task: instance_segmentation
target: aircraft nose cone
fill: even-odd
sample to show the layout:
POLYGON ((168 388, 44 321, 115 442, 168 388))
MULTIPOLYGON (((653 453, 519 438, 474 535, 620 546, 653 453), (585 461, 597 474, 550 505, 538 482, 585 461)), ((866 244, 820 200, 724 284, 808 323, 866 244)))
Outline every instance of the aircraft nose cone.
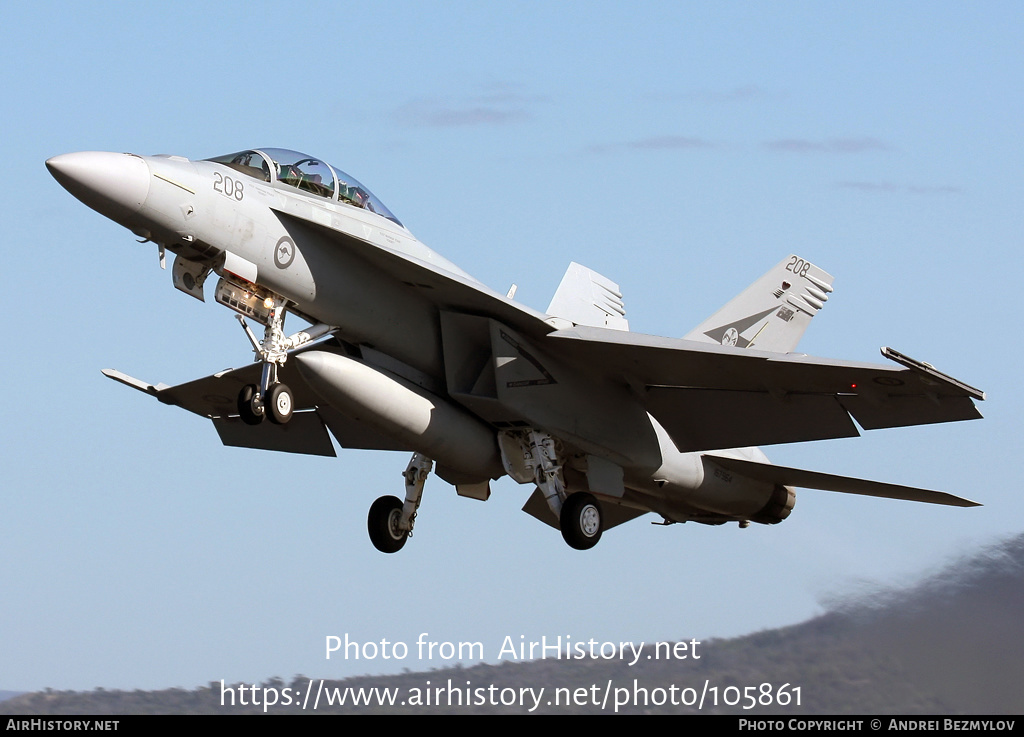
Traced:
POLYGON ((148 196, 150 177, 149 167, 142 158, 129 154, 102 152, 78 152, 55 156, 46 161, 46 166, 55 179, 74 196, 88 206, 115 221, 123 222, 139 211, 148 196))

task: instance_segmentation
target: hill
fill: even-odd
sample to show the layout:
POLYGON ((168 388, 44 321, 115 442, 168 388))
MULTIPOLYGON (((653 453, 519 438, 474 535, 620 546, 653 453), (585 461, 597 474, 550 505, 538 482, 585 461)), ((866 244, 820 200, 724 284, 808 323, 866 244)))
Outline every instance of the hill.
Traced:
POLYGON ((272 693, 278 703, 266 709, 271 713, 300 713, 304 695, 322 689, 318 713, 445 712, 465 713, 510 712, 624 712, 697 713, 696 701, 703 696, 702 713, 767 714, 1024 714, 1024 534, 963 559, 909 589, 881 591, 833 605, 829 613, 800 624, 738 638, 701 643, 700 659, 639 659, 634 666, 620 659, 547 660, 456 668, 384 677, 363 677, 321 682, 297 675, 289 684, 277 678, 254 686, 212 684, 195 690, 47 692, 24 694, 0 703, 0 714, 262 713, 272 693))

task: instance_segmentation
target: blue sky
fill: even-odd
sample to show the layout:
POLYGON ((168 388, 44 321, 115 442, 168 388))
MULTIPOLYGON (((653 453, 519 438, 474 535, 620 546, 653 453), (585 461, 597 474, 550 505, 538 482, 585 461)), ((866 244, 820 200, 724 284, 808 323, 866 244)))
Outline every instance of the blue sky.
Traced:
POLYGON ((802 620, 821 611, 823 601, 873 582, 901 585, 975 547, 1021 531, 1019 338, 1024 150, 1021 141, 1024 7, 1017 3, 375 3, 371 5, 181 2, 173 4, 11 2, 1 8, 5 181, 1 283, 8 317, 7 414, 0 430, 4 509, 0 523, 0 689, 194 687, 209 681, 344 675, 442 664, 325 661, 324 638, 477 641, 495 654, 505 634, 644 641, 732 636, 802 620), (210 424, 104 379, 107 366, 153 382, 178 383, 250 360, 248 344, 228 311, 183 297, 158 267, 155 249, 78 203, 48 176, 42 161, 59 153, 91 149, 207 157, 253 146, 284 146, 317 155, 361 179, 424 242, 499 291, 518 283, 517 299, 543 310, 569 261, 580 261, 621 283, 633 331, 681 336, 787 254, 796 252, 835 274, 835 294, 800 346, 813 355, 869 361, 887 344, 989 392, 981 422, 874 432, 858 439, 766 448, 777 463, 962 493, 987 505, 967 511, 803 490, 792 517, 776 527, 652 527, 643 519, 612 531, 588 554, 568 550, 557 533, 518 511, 529 490, 504 479, 486 504, 458 498, 440 479, 429 480, 414 539, 398 556, 382 556, 366 540, 365 511, 380 493, 400 494, 405 455, 349 451, 327 460, 223 448, 210 424))

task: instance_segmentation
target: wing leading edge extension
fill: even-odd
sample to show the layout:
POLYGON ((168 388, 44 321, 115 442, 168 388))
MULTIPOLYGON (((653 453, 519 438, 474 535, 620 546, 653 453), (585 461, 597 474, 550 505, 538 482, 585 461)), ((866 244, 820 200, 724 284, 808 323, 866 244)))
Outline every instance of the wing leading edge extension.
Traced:
POLYGON ((976 419, 982 417, 972 401, 986 398, 983 392, 890 349, 883 349, 883 355, 900 364, 903 368, 816 358, 801 354, 782 354, 586 327, 579 327, 550 333, 549 339, 566 342, 561 353, 582 366, 600 366, 603 372, 634 386, 644 385, 646 409, 661 423, 682 452, 859 436, 854 419, 864 430, 976 419))

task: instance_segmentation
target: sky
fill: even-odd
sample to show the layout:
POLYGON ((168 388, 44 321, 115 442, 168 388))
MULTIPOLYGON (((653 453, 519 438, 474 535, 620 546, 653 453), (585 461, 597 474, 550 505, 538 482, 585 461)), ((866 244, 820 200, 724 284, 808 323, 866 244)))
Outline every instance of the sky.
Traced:
POLYGON ((40 2, 0 6, 3 151, 7 166, 0 279, 12 347, 4 363, 9 411, 0 427, 0 690, 184 687, 304 675, 329 678, 443 666, 443 660, 325 658, 329 635, 361 642, 481 642, 493 663, 504 637, 645 642, 734 636, 807 620, 836 597, 873 585, 904 586, 957 557, 1022 530, 1020 340, 1014 330, 1022 276, 1024 5, 1012 2, 803 3, 391 2, 363 4, 40 2), (460 498, 436 476, 428 480, 414 536, 398 555, 380 555, 366 537, 366 512, 377 495, 401 494, 406 455, 348 450, 328 459, 222 447, 210 422, 152 400, 100 375, 108 366, 153 383, 178 383, 249 362, 251 351, 231 312, 176 292, 153 247, 79 203, 50 178, 42 162, 62 152, 101 150, 207 157, 264 145, 302 150, 344 169, 372 189, 419 239, 499 292, 518 283, 517 300, 543 311, 570 260, 581 262, 621 284, 632 331, 681 337, 790 252, 833 273, 835 292, 804 338, 800 351, 829 358, 881 362, 879 346, 890 346, 988 392, 980 422, 874 431, 861 438, 765 448, 777 464, 949 491, 986 505, 963 509, 801 490, 792 516, 778 526, 650 526, 648 516, 610 531, 591 552, 571 551, 557 532, 519 511, 530 490, 503 478, 486 503, 460 498))

